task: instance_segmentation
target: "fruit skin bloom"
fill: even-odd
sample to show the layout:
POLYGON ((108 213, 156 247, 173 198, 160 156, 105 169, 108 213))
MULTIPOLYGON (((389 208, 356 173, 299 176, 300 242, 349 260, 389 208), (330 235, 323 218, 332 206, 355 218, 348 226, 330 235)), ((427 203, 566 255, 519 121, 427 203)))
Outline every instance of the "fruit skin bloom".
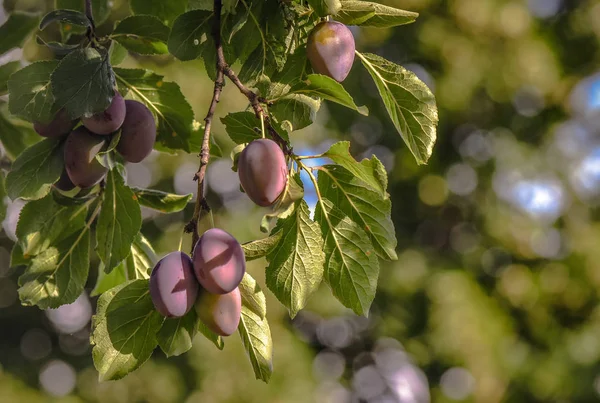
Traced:
POLYGON ((313 30, 309 36, 307 47, 307 55, 315 72, 328 76, 341 83, 348 75, 352 67, 355 55, 355 42, 351 31, 344 24, 333 21, 319 23, 313 30))
POLYGON ((182 252, 176 251, 168 254, 157 263, 152 272, 150 279, 150 294, 154 305, 158 312, 167 317, 179 317, 183 316, 192 308, 198 294, 199 286, 193 273, 192 261, 188 255, 182 252))

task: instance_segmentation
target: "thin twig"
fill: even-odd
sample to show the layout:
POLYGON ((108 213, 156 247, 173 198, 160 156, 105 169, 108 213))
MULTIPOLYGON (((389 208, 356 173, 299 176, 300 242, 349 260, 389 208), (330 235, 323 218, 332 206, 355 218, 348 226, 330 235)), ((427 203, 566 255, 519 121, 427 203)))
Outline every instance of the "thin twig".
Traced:
POLYGON ((92 0, 85 0, 85 14, 88 19, 89 20, 91 25, 88 29, 87 35, 90 39, 95 36, 95 25, 93 17, 93 13, 92 0))
POLYGON ((192 251, 199 237, 198 228, 198 223, 204 212, 210 212, 210 208, 206 200, 204 189, 205 175, 210 156, 210 136, 212 121, 220 96, 224 83, 224 74, 219 62, 219 55, 223 59, 223 51, 221 43, 220 32, 222 0, 214 0, 214 20, 212 30, 212 35, 215 43, 217 55, 217 76, 215 80, 213 95, 207 114, 204 120, 205 124, 204 135, 200 155, 200 163, 199 168, 194 177, 197 182, 197 197, 193 216, 189 223, 185 226, 185 231, 192 234, 192 251))

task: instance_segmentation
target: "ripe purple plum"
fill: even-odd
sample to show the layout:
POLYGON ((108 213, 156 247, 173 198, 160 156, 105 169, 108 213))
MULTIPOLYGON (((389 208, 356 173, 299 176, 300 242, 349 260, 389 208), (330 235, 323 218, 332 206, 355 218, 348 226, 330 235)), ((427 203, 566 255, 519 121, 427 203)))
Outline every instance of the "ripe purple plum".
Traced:
POLYGON ((60 177, 57 182, 54 183, 54 187, 62 191, 68 192, 76 187, 73 183, 69 177, 67 172, 64 168, 63 171, 60 177))
POLYGON ((197 242, 193 251, 193 257, 194 272, 199 283, 209 292, 215 294, 225 294, 234 290, 240 283, 245 273, 245 256, 242 247, 232 235, 221 229, 217 228, 213 228, 206 231, 197 242))
POLYGON ((312 31, 309 36, 307 46, 307 56, 312 66, 316 73, 328 76, 341 83, 348 75, 353 64, 355 53, 355 42, 351 31, 344 24, 334 21, 326 21, 318 24, 312 31))
POLYGON ((82 118, 83 125, 93 133, 101 135, 107 135, 119 129, 123 123, 126 113, 125 101, 119 93, 116 90, 111 103, 105 111, 93 115, 89 117, 82 118))
POLYGON ((284 190, 287 182, 287 167, 285 157, 281 149, 274 141, 267 139, 259 139, 251 142, 241 153, 238 160, 238 172, 240 183, 242 187, 250 199, 259 206, 266 207, 271 205, 277 200, 284 190))
POLYGON ((82 188, 87 188, 95 185, 103 178, 108 170, 98 162, 95 157, 102 148, 105 142, 104 136, 97 136, 93 134, 84 127, 81 126, 70 133, 65 143, 64 150, 64 154, 65 168, 69 178, 73 184, 82 188))
POLYGON ((126 113, 124 121, 121 127, 121 136, 118 144, 116 148, 126 161, 134 163, 140 162, 150 154, 153 148, 156 138, 157 130, 155 121, 153 116, 149 109, 142 103, 132 100, 125 100, 126 109, 126 113))
POLYGON ((60 109, 56 114, 53 119, 53 120, 48 123, 35 122, 33 126, 34 130, 40 135, 44 137, 51 138, 56 138, 70 133, 77 123, 77 120, 72 120, 68 115, 65 109, 60 109))
POLYGON ((150 279, 150 294, 154 305, 158 312, 164 316, 169 317, 183 317, 192 307, 197 297, 199 285, 193 273, 193 264, 191 259, 187 254, 177 251, 168 254, 159 261, 153 269, 150 279))
POLYGON ((195 304, 195 309, 201 321, 211 330, 215 333, 222 336, 228 336, 234 333, 238 327, 241 314, 241 295, 238 287, 226 294, 212 294, 202 290, 198 299, 195 304))

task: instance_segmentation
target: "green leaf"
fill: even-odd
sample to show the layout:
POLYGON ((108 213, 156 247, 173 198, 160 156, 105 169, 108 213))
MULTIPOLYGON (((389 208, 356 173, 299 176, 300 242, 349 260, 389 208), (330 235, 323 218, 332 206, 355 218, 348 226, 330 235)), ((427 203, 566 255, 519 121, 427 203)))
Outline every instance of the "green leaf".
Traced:
POLYGON ((157 335, 162 325, 164 319, 155 309, 150 296, 148 280, 132 280, 106 292, 99 298, 96 315, 92 318, 92 333, 90 341, 93 346, 92 354, 93 360, 101 381, 120 379, 141 366, 151 355, 158 344, 157 335))
POLYGON ((87 212, 87 205, 80 206, 76 208, 61 205, 55 202, 53 196, 50 194, 41 199, 28 202, 21 211, 16 230, 16 234, 24 255, 35 256, 46 250, 52 245, 70 235, 84 226, 85 217, 87 212))
POLYGON ((42 139, 32 128, 30 124, 25 124, 21 122, 10 120, 4 115, 3 111, 0 110, 0 140, 9 159, 14 160, 28 147, 42 140, 42 139))
POLYGON ((242 244, 242 249, 244 250, 245 258, 246 262, 258 259, 263 257, 270 253, 277 247, 282 237, 283 232, 279 231, 280 232, 273 232, 273 234, 268 237, 253 241, 242 244))
POLYGON ((57 108, 53 108, 54 100, 51 88, 50 79, 52 73, 59 64, 55 61, 43 61, 33 63, 11 75, 8 82, 9 98, 9 110, 11 114, 21 117, 28 121, 33 122, 37 121, 48 122, 56 112, 57 108))
POLYGON ((167 357, 178 356, 186 352, 191 349, 193 339, 198 330, 197 325, 198 319, 195 310, 191 309, 185 316, 178 318, 166 318, 160 330, 157 335, 158 343, 160 347, 167 357))
MULTIPOLYGON (((210 32, 212 27, 213 15, 213 11, 194 10, 185 13, 178 16, 173 25, 168 41, 168 49, 170 53, 180 60, 185 61, 197 59, 202 53, 210 37, 210 32)), ((211 50, 214 51, 214 46, 211 46, 211 50)))
POLYGON ((15 11, 9 15, 8 19, 0 27, 0 54, 5 53, 13 48, 21 47, 29 35, 37 26, 39 19, 37 15, 36 15, 15 11))
POLYGON ((272 340, 269 326, 266 317, 266 302, 264 294, 254 280, 246 273, 244 278, 245 286, 240 285, 240 290, 242 297, 242 305, 240 323, 238 329, 241 338, 255 373, 256 378, 268 383, 273 370, 272 361, 272 340))
POLYGON ((387 198, 387 174, 381 162, 375 157, 370 160, 364 159, 360 162, 356 161, 350 153, 350 141, 342 141, 334 144, 329 149, 323 156, 329 158, 349 171, 355 176, 365 183, 371 188, 377 192, 380 198, 387 198))
POLYGON ((6 216, 7 207, 5 203, 4 202, 5 197, 7 196, 5 186, 5 177, 3 173, 0 173, 0 221, 4 221, 4 220, 6 216))
POLYGON ((0 95, 4 95, 8 90, 8 81, 10 76, 19 69, 21 65, 19 61, 13 61, 0 66, 0 95))
POLYGON ((273 249, 267 256, 268 265, 266 269, 266 282, 267 286, 284 306, 288 308, 292 318, 305 306, 308 299, 321 283, 323 275, 325 256, 323 252, 323 240, 320 230, 319 225, 310 219, 310 212, 305 200, 300 200, 293 214, 286 218, 279 221, 273 231, 282 233, 282 239, 277 248, 273 249))
POLYGON ((105 110, 110 104, 114 95, 115 77, 109 62, 109 56, 107 51, 100 52, 92 48, 85 48, 73 51, 63 58, 51 76, 52 92, 59 108, 65 108, 72 118, 91 115, 105 110))
POLYGON ((312 7, 319 16, 324 17, 337 14, 342 6, 339 0, 308 0, 309 5, 312 7))
POLYGON ((25 266, 29 264, 30 262, 30 258, 24 256, 21 248, 19 244, 15 243, 11 251, 10 262, 10 267, 21 266, 25 266))
POLYGON ((6 178, 6 187, 8 195, 12 199, 20 198, 33 200, 42 198, 49 192, 52 184, 57 181, 61 174, 64 166, 62 149, 60 141, 55 139, 45 139, 26 149, 14 162, 11 169, 6 178))
POLYGON ((325 244, 325 279, 331 288, 334 296, 345 306, 353 310, 356 314, 367 316, 372 302, 375 296, 379 271, 379 263, 375 252, 366 232, 335 206, 332 201, 323 198, 317 205, 315 212, 315 221, 320 224, 325 244))
POLYGON ((147 70, 115 68, 116 75, 121 93, 125 94, 129 93, 130 97, 143 103, 157 116, 158 123, 157 130, 157 139, 163 146, 173 150, 183 150, 187 152, 200 151, 191 147, 190 142, 195 132, 193 128, 194 114, 191 107, 181 92, 180 88, 176 83, 163 81, 163 77, 147 70))
POLYGON ((128 54, 127 50, 120 44, 116 41, 111 41, 111 44, 109 48, 109 61, 112 67, 120 64, 124 61, 128 54))
MULTIPOLYGON (((110 14, 111 10, 111 4, 113 3, 108 0, 92 0, 92 9, 95 25, 99 26, 105 22, 108 18, 110 14)), ((63 9, 74 10, 84 12, 84 1, 80 0, 55 0, 55 9, 63 9)))
POLYGON ((372 2, 352 0, 341 0, 341 8, 334 19, 347 25, 352 25, 367 26, 381 28, 389 28, 414 22, 419 14, 414 12, 407 11, 372 2))
POLYGON ((256 85, 260 90, 262 96, 268 99, 272 99, 279 98, 287 94, 293 86, 301 82, 305 77, 310 68, 306 54, 306 45, 295 50, 294 54, 288 56, 285 66, 281 71, 277 72, 270 77, 265 77, 256 85))
POLYGON ((397 244, 394 227, 391 217, 391 202, 387 194, 383 197, 355 175, 346 169, 338 165, 325 165, 319 171, 318 182, 321 195, 330 201, 368 234, 378 256, 388 260, 397 260, 397 255, 395 249, 397 244))
POLYGON ((36 36, 36 42, 41 45, 48 47, 55 55, 60 56, 64 56, 81 46, 78 44, 66 44, 59 42, 51 41, 47 42, 42 38, 40 36, 36 36))
POLYGON ((137 273, 136 278, 149 278, 149 273, 154 266, 157 259, 156 253, 148 240, 140 233, 135 237, 132 247, 132 250, 130 255, 126 261, 131 263, 136 273, 137 273))
POLYGON ((130 51, 145 55, 164 54, 168 53, 167 44, 169 37, 170 31, 169 27, 163 24, 157 17, 150 15, 134 15, 126 18, 118 23, 111 36, 114 39, 130 51))
POLYGON ((140 208, 133 191, 125 185, 122 176, 115 170, 110 170, 106 178, 106 184, 102 204, 102 209, 99 216, 96 229, 96 238, 97 242, 96 249, 100 258, 105 265, 105 269, 108 273, 131 253, 131 246, 140 229, 142 220, 140 208))
POLYGON ((219 350, 223 350, 224 346, 224 342, 222 337, 218 335, 208 328, 201 320, 197 321, 197 327, 199 332, 216 346, 219 350))
POLYGON ((316 117, 316 113, 320 107, 319 101, 304 95, 292 94, 284 97, 276 101, 268 110, 274 115, 277 120, 288 133, 299 130, 308 126, 313 123, 316 117))
POLYGON ((159 18, 166 25, 171 26, 177 17, 178 16, 186 11, 187 0, 130 0, 130 7, 134 14, 138 14, 153 15, 159 18))
POLYGON ((392 62, 373 54, 362 54, 357 51, 357 54, 372 77, 395 127, 414 156, 418 164, 425 164, 431 155, 436 139, 436 130, 438 122, 438 113, 434 95, 424 83, 418 79, 415 74, 392 62))
POLYGON ((302 94, 310 96, 314 96, 329 100, 354 110, 365 116, 368 116, 368 108, 365 106, 358 107, 348 92, 343 87, 341 84, 329 77, 317 74, 310 74, 306 80, 296 85, 290 89, 290 93, 302 94))
POLYGON ((229 113, 225 117, 221 118, 221 122, 225 125, 227 133, 231 139, 233 141, 237 144, 249 143, 256 139, 261 138, 260 127, 260 121, 256 117, 254 113, 246 111, 242 112, 229 113))
POLYGON ((98 275, 94 289, 91 291, 90 296, 93 297, 98 296, 123 283, 127 281, 126 269, 124 268, 125 262, 124 260, 122 263, 109 273, 106 273, 104 269, 104 265, 101 261, 98 268, 98 275))
POLYGON ((181 195, 168 193, 156 190, 133 188, 133 189, 140 205, 144 206, 166 213, 178 212, 184 209, 193 197, 193 194, 181 195))
POLYGON ((47 249, 32 259, 24 273, 19 277, 18 282, 20 287, 18 292, 23 305, 36 305, 41 309, 54 308, 74 302, 82 293, 88 277, 89 267, 89 252, 90 240, 89 227, 82 227, 80 231, 66 238, 57 244, 47 249))
POLYGON ((40 22, 39 27, 40 31, 44 29, 53 22, 66 23, 81 26, 86 28, 91 26, 91 23, 84 13, 78 11, 67 9, 58 9, 50 12, 45 15, 40 22))

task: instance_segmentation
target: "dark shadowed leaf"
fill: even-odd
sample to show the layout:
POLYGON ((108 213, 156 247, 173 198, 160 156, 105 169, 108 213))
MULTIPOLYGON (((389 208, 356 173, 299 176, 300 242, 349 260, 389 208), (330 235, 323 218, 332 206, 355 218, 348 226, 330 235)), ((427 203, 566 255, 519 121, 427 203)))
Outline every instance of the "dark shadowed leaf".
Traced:
POLYGON ((50 120, 57 109, 54 106, 54 98, 51 87, 50 79, 53 72, 58 65, 57 61, 42 61, 31 64, 11 75, 8 84, 8 89, 10 94, 9 101, 9 109, 10 113, 31 122, 37 121, 46 122, 50 120))
POLYGON ((193 308, 185 316, 178 318, 166 318, 157 336, 159 346, 164 353, 168 357, 181 355, 191 349, 193 339, 198 330, 197 324, 198 320, 196 312, 193 308))
POLYGON ((134 191, 139 203, 144 206, 166 213, 177 212, 183 210, 192 198, 192 194, 183 195, 173 194, 151 189, 145 189, 133 188, 134 191))
POLYGON ((118 23, 111 36, 114 39, 130 51, 145 55, 162 54, 168 53, 167 44, 170 32, 169 27, 163 24, 160 19, 151 15, 134 15, 126 18, 118 23))
POLYGON ((15 11, 9 15, 7 20, 0 26, 0 54, 3 54, 13 48, 21 47, 31 32, 36 28, 39 18, 37 15, 15 11))
POLYGON ((166 25, 170 26, 174 23, 175 18, 186 11, 187 0, 130 0, 130 7, 134 14, 139 14, 152 15, 157 17, 166 25))

